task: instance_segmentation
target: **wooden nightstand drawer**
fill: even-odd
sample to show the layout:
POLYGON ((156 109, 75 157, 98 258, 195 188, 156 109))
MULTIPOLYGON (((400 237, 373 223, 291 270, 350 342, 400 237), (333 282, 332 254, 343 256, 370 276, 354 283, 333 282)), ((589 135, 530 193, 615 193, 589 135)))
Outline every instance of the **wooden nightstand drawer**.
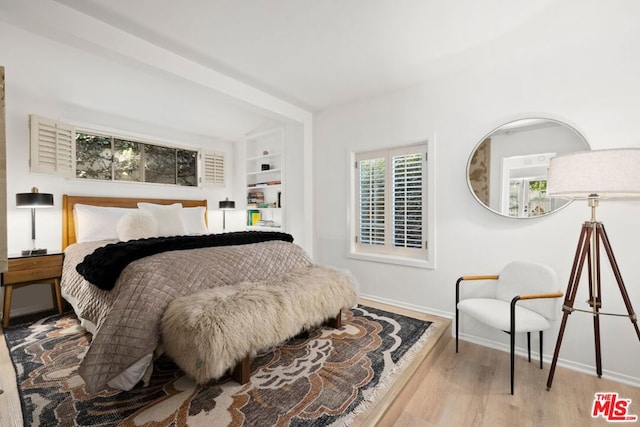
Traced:
POLYGON ((59 278, 62 272, 62 254, 53 255, 8 259, 8 271, 3 274, 3 284, 12 284, 32 281, 44 279, 59 278))

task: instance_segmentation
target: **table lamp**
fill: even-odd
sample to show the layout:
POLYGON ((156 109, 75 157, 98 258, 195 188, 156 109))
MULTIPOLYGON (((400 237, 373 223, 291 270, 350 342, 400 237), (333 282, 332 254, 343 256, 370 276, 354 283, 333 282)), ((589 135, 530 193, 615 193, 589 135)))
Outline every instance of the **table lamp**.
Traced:
POLYGON ((223 232, 225 232, 226 224, 226 211, 235 209, 235 201, 230 201, 228 197, 223 201, 219 201, 219 207, 223 212, 223 232))
POLYGON ((16 206, 19 208, 31 208, 31 230, 32 248, 28 250, 22 250, 22 256, 33 255, 47 254, 47 249, 36 249, 36 214, 35 212, 36 208, 46 208, 54 206, 53 199, 53 195, 49 193, 39 193, 37 188, 33 187, 30 193, 16 193, 16 206))

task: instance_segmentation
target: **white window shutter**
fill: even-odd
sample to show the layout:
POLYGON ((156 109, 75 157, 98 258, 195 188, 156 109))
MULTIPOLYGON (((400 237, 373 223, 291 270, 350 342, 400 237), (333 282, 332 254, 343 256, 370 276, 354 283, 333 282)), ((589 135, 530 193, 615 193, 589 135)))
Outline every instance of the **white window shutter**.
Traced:
POLYGON ((225 183, 225 158, 224 153, 215 152, 203 153, 203 186, 223 186, 225 183))
POLYGON ((74 176, 75 154, 75 129, 73 126, 34 115, 30 115, 30 148, 31 152, 30 165, 31 172, 38 173, 51 174, 73 178, 74 176))
POLYGON ((359 226, 359 243, 362 245, 385 245, 386 241, 385 237, 386 219, 386 176, 385 158, 371 158, 358 161, 359 179, 359 216, 358 220, 359 226))
POLYGON ((424 186, 423 178, 424 164, 424 153, 417 152, 392 156, 393 169, 392 173, 393 189, 392 205, 393 225, 393 243, 394 247, 422 249, 423 245, 423 208, 424 186))

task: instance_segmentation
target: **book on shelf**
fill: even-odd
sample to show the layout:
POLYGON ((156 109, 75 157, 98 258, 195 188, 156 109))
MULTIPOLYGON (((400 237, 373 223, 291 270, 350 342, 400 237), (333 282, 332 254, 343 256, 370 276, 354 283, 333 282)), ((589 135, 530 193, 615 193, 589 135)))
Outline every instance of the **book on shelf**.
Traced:
POLYGON ((252 213, 252 224, 254 224, 254 225, 259 222, 260 222, 261 218, 261 214, 259 211, 257 212, 252 213))
POLYGON ((262 219, 261 214, 259 210, 257 210, 251 209, 247 211, 247 224, 248 226, 252 226, 262 219))
POLYGON ((282 226, 279 224, 272 220, 258 220, 254 225, 256 226, 272 228, 279 228, 282 226))
POLYGON ((249 191, 247 195, 247 204, 250 205, 254 205, 256 206, 260 204, 264 203, 264 193, 260 191, 249 191))
POLYGON ((278 180, 273 180, 271 181, 266 181, 248 184, 249 189, 250 188, 255 187, 260 187, 271 186, 280 185, 282 181, 278 180))

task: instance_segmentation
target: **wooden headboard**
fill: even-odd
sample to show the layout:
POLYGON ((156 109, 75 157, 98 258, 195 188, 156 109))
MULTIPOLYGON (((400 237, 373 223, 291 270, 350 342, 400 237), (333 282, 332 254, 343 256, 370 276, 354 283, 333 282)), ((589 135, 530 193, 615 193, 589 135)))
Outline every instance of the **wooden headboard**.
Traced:
MULTIPOLYGON (((71 244, 76 243, 75 226, 73 211, 74 205, 78 203, 88 205, 108 207, 137 208, 137 202, 143 202, 159 204, 167 204, 180 203, 185 207, 193 207, 202 206, 207 207, 207 200, 160 199, 146 198, 98 197, 100 196, 81 196, 63 195, 62 198, 62 250, 71 244)), ((205 212, 205 220, 206 218, 206 210, 205 212)))

